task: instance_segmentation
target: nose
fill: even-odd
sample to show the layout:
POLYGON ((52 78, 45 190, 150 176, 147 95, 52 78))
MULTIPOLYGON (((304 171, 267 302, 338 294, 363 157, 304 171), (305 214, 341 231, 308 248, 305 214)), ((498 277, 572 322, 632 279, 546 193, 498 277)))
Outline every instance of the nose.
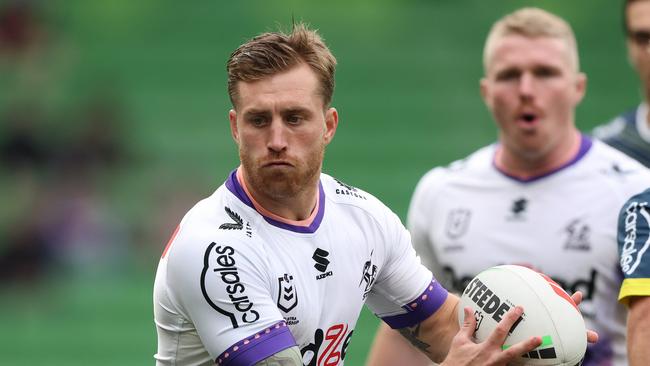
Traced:
POLYGON ((287 134, 286 127, 282 121, 278 119, 274 119, 271 124, 269 128, 269 134, 267 144, 268 149, 275 152, 280 152, 286 149, 288 145, 287 142, 287 134))
POLYGON ((531 73, 526 72, 521 75, 519 82, 519 92, 520 98, 524 100, 528 100, 533 97, 534 87, 535 82, 534 77, 531 73))

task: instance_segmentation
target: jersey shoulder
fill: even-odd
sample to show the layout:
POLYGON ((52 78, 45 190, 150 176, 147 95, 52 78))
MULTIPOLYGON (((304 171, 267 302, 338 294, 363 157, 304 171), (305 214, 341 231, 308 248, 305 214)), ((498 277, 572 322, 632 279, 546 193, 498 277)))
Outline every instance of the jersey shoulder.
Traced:
POLYGON ((588 174, 592 174, 603 179, 610 184, 613 189, 624 194, 626 199, 632 195, 645 189, 650 179, 650 170, 639 162, 620 151, 598 140, 593 140, 593 146, 582 165, 582 169, 586 170, 588 174))
POLYGON ((598 126, 593 130, 592 135, 598 139, 607 142, 617 137, 627 128, 634 128, 637 110, 639 108, 634 108, 624 112, 612 119, 608 122, 598 126))
POLYGON ((465 158, 457 160, 446 166, 440 166, 432 169, 425 173, 418 183, 415 190, 414 198, 426 200, 432 199, 449 189, 458 186, 479 186, 493 179, 501 179, 495 172, 492 162, 495 150, 495 145, 488 145, 476 151, 465 158))
POLYGON ((326 196, 329 201, 335 204, 352 208, 357 208, 365 211, 372 212, 383 211, 388 209, 380 200, 371 194, 361 189, 346 183, 341 180, 324 173, 321 173, 321 183, 326 196))
POLYGON ((235 198, 227 188, 222 185, 210 196, 200 201, 192 208, 188 212, 181 221, 166 253, 170 260, 183 267, 186 263, 191 263, 215 246, 229 247, 238 252, 244 253, 252 260, 260 255, 263 245, 254 245, 260 243, 253 230, 255 224, 261 217, 258 213, 235 198))

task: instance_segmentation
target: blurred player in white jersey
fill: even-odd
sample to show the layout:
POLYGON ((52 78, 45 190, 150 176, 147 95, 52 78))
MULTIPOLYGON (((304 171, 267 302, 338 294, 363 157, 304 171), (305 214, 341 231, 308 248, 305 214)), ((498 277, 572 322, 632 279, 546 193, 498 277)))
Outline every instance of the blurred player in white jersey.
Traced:
MULTIPOLYGON (((603 143, 582 135, 574 124, 575 109, 585 94, 586 76, 580 72, 575 38, 569 25, 562 19, 541 9, 525 8, 507 15, 495 23, 487 39, 484 51, 485 76, 480 82, 481 94, 498 127, 498 141, 447 167, 435 168, 423 177, 416 188, 409 210, 408 223, 414 245, 423 262, 447 288, 460 292, 471 278, 485 268, 500 264, 524 264, 548 274, 570 292, 581 291, 585 294, 581 309, 588 326, 599 331, 600 341, 588 348, 584 365, 625 365, 625 311, 616 301, 621 279, 617 258, 616 230, 618 210, 623 202, 650 182, 650 172, 637 162, 603 143)), ((382 327, 369 360, 370 365, 399 365, 408 354, 418 357, 397 334, 382 327)), ((409 364, 427 364, 426 360, 419 358, 409 364)))
POLYGON ((265 33, 241 45, 228 59, 228 88, 233 108, 229 113, 231 133, 239 148, 241 163, 214 194, 200 202, 185 215, 160 259, 154 287, 154 312, 158 336, 157 365, 307 365, 329 366, 342 365, 363 303, 393 328, 403 329, 431 359, 450 365, 501 365, 540 344, 540 337, 532 337, 504 351, 500 349, 509 328, 522 313, 522 307, 512 307, 488 341, 478 344, 472 342, 475 321, 467 307, 462 330, 457 317, 458 298, 446 291, 416 257, 408 233, 395 214, 372 196, 320 172, 325 148, 333 138, 338 124, 338 112, 330 106, 334 85, 335 59, 317 33, 297 24, 291 33, 265 33))
POLYGON ((621 269, 624 277, 619 296, 619 301, 628 306, 629 310, 627 322, 628 349, 629 365, 634 366, 650 365, 650 255, 648 251, 650 247, 650 188, 631 198, 622 208, 619 216, 618 231, 618 240, 621 269))
POLYGON ((608 123, 595 129, 594 136, 634 158, 650 168, 650 112, 649 108, 650 96, 650 0, 625 0, 623 18, 627 41, 628 57, 638 76, 642 86, 643 101, 639 106, 623 113, 608 123))

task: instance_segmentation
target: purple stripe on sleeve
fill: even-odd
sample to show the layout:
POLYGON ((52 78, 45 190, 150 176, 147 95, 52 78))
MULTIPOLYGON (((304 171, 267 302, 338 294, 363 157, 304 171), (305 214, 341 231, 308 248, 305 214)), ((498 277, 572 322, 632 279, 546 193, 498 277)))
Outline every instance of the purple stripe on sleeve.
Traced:
POLYGON ((422 294, 412 301, 402 307, 407 313, 398 315, 381 318, 392 328, 397 329, 413 326, 423 321, 438 310, 445 301, 448 295, 447 289, 443 288, 434 278, 422 294))
POLYGON ((530 183, 542 179, 546 177, 554 174, 564 169, 573 165, 582 159, 587 153, 590 149, 593 143, 589 137, 585 135, 581 135, 581 143, 578 151, 576 155, 569 161, 561 166, 546 173, 537 176, 533 176, 528 178, 520 178, 516 176, 511 175, 503 171, 496 166, 494 158, 492 164, 497 171, 507 177, 521 183, 530 183))
POLYGON ((296 345, 295 341, 285 322, 281 321, 247 338, 240 341, 226 349, 215 361, 216 364, 222 366, 251 366, 269 357, 278 352, 296 345))
MULTIPOLYGON (((269 217, 265 216, 260 213, 269 224, 287 230, 300 233, 314 233, 319 227, 324 217, 325 203, 325 193, 322 185, 319 181, 319 202, 318 211, 312 223, 308 226, 297 226, 281 222, 269 217)), ((230 175, 225 184, 228 190, 248 206, 255 209, 254 205, 239 182, 236 175, 236 169, 230 175)))

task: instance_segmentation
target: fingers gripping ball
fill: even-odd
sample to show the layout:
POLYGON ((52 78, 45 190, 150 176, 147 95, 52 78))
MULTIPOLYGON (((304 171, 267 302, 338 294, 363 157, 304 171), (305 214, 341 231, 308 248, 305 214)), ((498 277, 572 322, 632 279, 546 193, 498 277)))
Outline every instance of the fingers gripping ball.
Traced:
POLYGON ((508 310, 518 305, 524 306, 524 313, 511 328, 504 344, 504 348, 533 336, 542 336, 542 344, 534 350, 516 359, 513 365, 536 365, 573 366, 580 365, 587 347, 586 328, 582 316, 573 300, 561 287, 545 275, 522 266, 510 265, 502 265, 485 270, 472 279, 461 295, 458 317, 462 327, 464 306, 472 307, 476 321, 475 339, 480 342, 485 341, 508 310))

